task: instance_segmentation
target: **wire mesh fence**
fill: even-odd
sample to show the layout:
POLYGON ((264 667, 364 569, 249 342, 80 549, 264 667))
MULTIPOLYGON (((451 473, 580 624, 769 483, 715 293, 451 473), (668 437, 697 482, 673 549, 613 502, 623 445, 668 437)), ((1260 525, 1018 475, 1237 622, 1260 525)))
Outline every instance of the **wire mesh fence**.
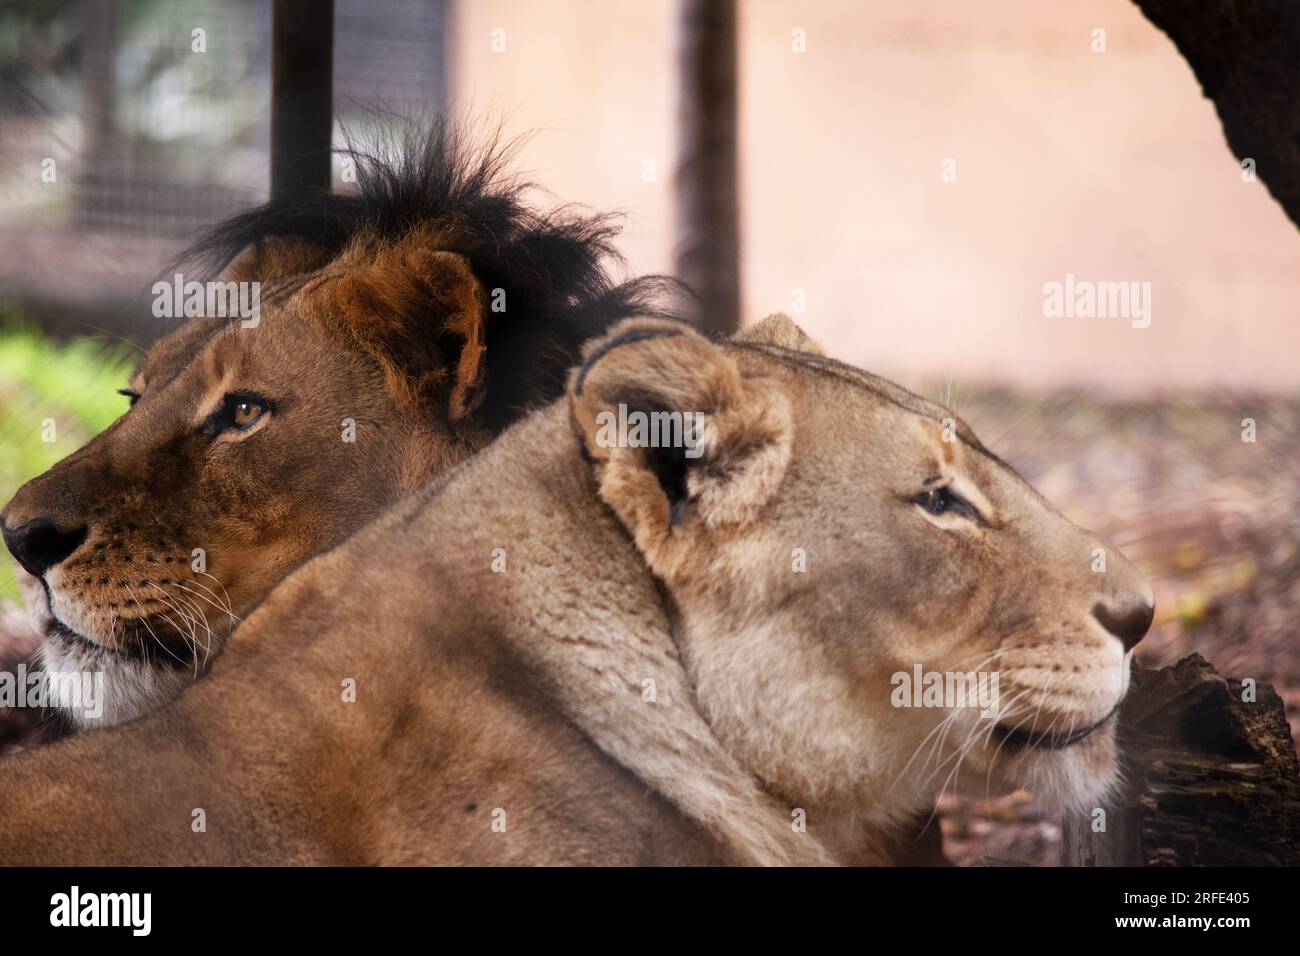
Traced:
MULTIPOLYGON (((0 298, 53 331, 73 331, 87 322, 86 309, 95 310, 94 323, 147 340, 155 335, 147 308, 147 289, 160 270, 204 225, 265 200, 268 194, 271 57, 271 0, 16 0, 0 10, 0 298)), ((446 3, 417 0, 337 0, 334 99, 342 122, 376 105, 407 112, 431 112, 444 102, 446 3)))

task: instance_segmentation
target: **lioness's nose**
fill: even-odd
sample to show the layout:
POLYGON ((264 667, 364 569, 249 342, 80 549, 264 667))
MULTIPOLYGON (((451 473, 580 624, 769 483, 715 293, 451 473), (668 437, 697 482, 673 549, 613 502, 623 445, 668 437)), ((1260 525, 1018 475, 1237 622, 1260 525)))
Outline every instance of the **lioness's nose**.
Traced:
POLYGON ((1142 599, 1136 599, 1133 603, 1118 605, 1100 602, 1093 605, 1092 614, 1106 629, 1120 640, 1126 652, 1130 650, 1145 636, 1152 622, 1154 614, 1154 605, 1142 599))
POLYGON ((61 530, 49 518, 35 518, 13 529, 5 525, 2 532, 5 545, 16 560, 33 576, 42 577, 47 570, 63 561, 77 549, 87 536, 87 528, 83 526, 72 530, 61 530))

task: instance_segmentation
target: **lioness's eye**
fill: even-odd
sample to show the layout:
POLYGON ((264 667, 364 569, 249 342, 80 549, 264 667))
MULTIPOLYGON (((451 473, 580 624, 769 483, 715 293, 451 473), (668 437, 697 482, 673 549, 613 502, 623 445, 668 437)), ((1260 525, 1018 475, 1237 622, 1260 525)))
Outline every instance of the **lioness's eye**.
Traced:
POLYGON ((140 393, 128 388, 116 390, 118 394, 128 398, 130 407, 134 407, 140 397, 140 393))
POLYGON ((978 509, 968 501, 957 494, 947 487, 939 487, 922 492, 915 496, 912 501, 933 515, 940 515, 951 511, 961 514, 973 520, 980 520, 980 515, 978 509))

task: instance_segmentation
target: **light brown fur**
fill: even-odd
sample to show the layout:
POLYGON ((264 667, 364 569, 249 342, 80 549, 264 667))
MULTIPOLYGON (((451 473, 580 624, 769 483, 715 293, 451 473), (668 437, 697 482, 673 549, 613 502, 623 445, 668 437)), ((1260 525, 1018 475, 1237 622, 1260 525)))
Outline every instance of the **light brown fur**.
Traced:
POLYGON ((613 351, 592 371, 577 418, 624 400, 710 412, 709 453, 687 472, 692 518, 672 520, 663 492, 638 449, 595 449, 601 495, 619 515, 679 609, 678 641, 702 710, 728 750, 777 794, 813 805, 823 819, 863 817, 875 828, 901 825, 945 788, 1024 785, 1070 808, 1089 808, 1104 797, 1116 773, 1112 713, 1127 688, 1129 654, 1092 613, 1099 603, 1150 621, 1151 588, 1114 547, 1067 522, 979 442, 952 413, 856 369, 761 341, 723 361, 688 335, 613 351), (999 671, 1003 711, 993 721, 967 710, 892 707, 891 676, 919 665, 936 672, 999 671), (936 477, 979 505, 983 521, 928 515, 910 500, 936 477), (1084 741, 1051 753, 1041 746, 1013 753, 994 732, 996 724, 1036 734, 1078 730, 1106 721, 1084 741), (663 352, 652 389, 640 370, 651 347, 663 352), (1098 547, 1107 555, 1105 572, 1093 570, 1098 547), (794 572, 796 548, 806 557, 806 572, 794 572))
POLYGON ((271 593, 205 680, 161 713, 110 733, 93 733, 0 765, 0 861, 15 863, 682 863, 823 861, 825 843, 845 862, 880 862, 884 834, 931 801, 943 782, 912 760, 946 716, 956 720, 958 739, 936 742, 941 771, 970 742, 967 766, 1003 785, 1031 784, 1069 804, 1098 800, 1115 774, 1113 720, 1068 749, 1010 753, 978 737, 975 714, 890 708, 890 673, 916 664, 968 670, 993 653, 1018 693, 1000 719, 1044 730, 1101 721, 1125 689, 1128 657, 1090 614, 1094 601, 1148 603, 1146 582, 1113 550, 1104 576, 1087 569, 1096 539, 1060 517, 954 420, 956 442, 942 441, 944 410, 846 366, 770 344, 786 320, 774 319, 749 342, 717 347, 680 326, 647 320, 620 325, 571 378, 569 400, 533 415, 465 466, 403 502, 341 546, 307 563, 271 593), (596 441, 595 417, 619 403, 705 413, 704 455, 684 461, 596 441), (982 524, 923 513, 911 499, 936 473, 980 500, 982 524), (190 828, 196 808, 206 811, 206 833, 190 828), (792 549, 804 549, 808 570, 793 570, 792 549))

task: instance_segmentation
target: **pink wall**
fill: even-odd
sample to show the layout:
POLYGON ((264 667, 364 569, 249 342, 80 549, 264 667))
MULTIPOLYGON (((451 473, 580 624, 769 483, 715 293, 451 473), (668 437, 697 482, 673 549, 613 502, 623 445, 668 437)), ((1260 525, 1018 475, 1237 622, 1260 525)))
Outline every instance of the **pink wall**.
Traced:
MULTIPOLYGON (((795 289, 803 290, 807 311, 796 317, 838 357, 900 378, 1007 379, 1023 384, 1099 383, 1119 392, 1227 386, 1295 390, 1300 381, 1300 235, 1259 182, 1245 183, 1209 104, 1176 49, 1125 0, 1039 0, 891 2, 741 0, 743 292, 747 320, 795 307, 795 289), (1070 273, 1083 280, 1151 282, 1152 325, 1136 330, 1126 318, 1048 318, 1043 315, 1043 285, 1070 273), (1106 53, 1092 53, 1092 29, 1106 30, 1106 53), (807 52, 791 50, 794 29, 806 31, 807 52), (956 182, 941 178, 944 159, 955 160, 956 182)), ((675 3, 550 0, 546 3, 477 0, 457 4, 455 97, 476 112, 507 113, 509 130, 543 129, 523 152, 523 166, 561 197, 632 214, 623 246, 634 271, 670 270, 675 3), (493 29, 505 29, 505 52, 493 52, 493 29)))

